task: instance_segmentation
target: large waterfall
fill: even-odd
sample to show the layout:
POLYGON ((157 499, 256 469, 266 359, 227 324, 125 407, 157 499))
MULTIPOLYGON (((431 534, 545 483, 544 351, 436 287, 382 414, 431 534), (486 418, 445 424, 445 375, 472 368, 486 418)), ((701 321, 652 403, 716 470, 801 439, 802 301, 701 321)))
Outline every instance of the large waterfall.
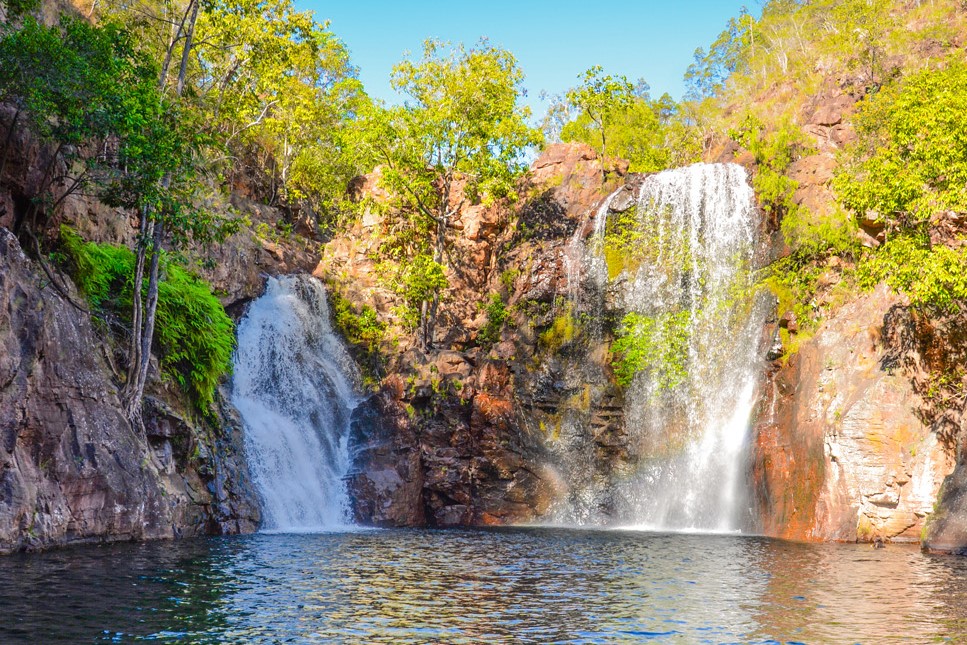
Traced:
MULTIPOLYGON (((620 206, 615 194, 596 214, 595 230, 585 249, 582 265, 585 290, 598 295, 584 308, 609 307, 590 318, 611 317, 641 336, 644 359, 626 389, 623 404, 628 460, 608 476, 580 474, 573 479, 586 482, 572 493, 571 509, 559 518, 564 522, 618 524, 658 530, 733 531, 743 526, 748 425, 757 385, 760 337, 769 299, 753 293, 752 277, 758 245, 759 220, 744 168, 733 164, 700 164, 648 176, 620 206), (607 509, 605 519, 594 514, 602 507, 607 509)), ((588 468, 588 461, 567 457, 572 471, 588 468)), ((575 252, 568 248, 569 268, 575 252)), ((593 435, 595 428, 586 428, 585 436, 593 435)))
POLYGON ((325 290, 317 280, 302 275, 269 279, 265 294, 253 303, 239 326, 233 378, 232 401, 243 417, 248 460, 263 503, 264 529, 272 531, 307 531, 336 529, 349 524, 349 504, 344 478, 350 464, 347 446, 350 413, 355 405, 358 376, 353 362, 342 343, 331 328, 325 290))

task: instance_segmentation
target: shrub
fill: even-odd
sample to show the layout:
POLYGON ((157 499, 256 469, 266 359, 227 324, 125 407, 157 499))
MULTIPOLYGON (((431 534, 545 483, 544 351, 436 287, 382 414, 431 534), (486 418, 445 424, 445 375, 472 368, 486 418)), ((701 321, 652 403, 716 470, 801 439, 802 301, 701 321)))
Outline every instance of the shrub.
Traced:
POLYGON ((729 131, 729 136, 753 154, 757 165, 757 171, 752 180, 752 185, 764 210, 777 218, 795 206, 791 200, 799 184, 784 174, 794 159, 806 148, 801 130, 788 118, 783 119, 773 131, 767 131, 763 122, 753 115, 748 114, 739 127, 729 131))
MULTIPOLYGON (((206 411, 213 402, 215 391, 221 377, 231 371, 231 356, 235 345, 234 326, 208 284, 176 264, 167 256, 162 259, 155 339, 155 345, 160 357, 163 374, 176 382, 201 410, 206 411)), ((112 313, 130 324, 133 290, 134 254, 125 247, 87 242, 66 226, 61 228, 61 240, 74 280, 91 305, 98 310, 112 313)))
POLYGON ((784 217, 781 226, 784 239, 796 255, 803 259, 820 259, 835 255, 854 258, 860 255, 861 247, 857 236, 858 228, 854 219, 846 212, 840 209, 832 213, 815 213, 803 207, 792 208, 784 217))
POLYGON ((379 320, 375 309, 365 304, 358 313, 350 301, 333 289, 329 294, 333 321, 346 340, 352 344, 362 346, 371 354, 377 352, 385 336, 386 324, 379 320))
POLYGON ((505 304, 499 294, 494 293, 484 308, 487 315, 487 322, 478 335, 478 340, 481 345, 487 347, 492 345, 498 341, 504 325, 508 317, 508 312, 505 304))
POLYGON ((858 268, 858 280, 861 286, 871 288, 883 280, 898 292, 906 294, 914 307, 933 313, 953 313, 962 308, 967 299, 967 248, 956 250, 941 246, 931 247, 925 235, 908 235, 894 238, 864 260, 858 268))
POLYGON ((861 215, 872 212, 901 227, 928 219, 932 213, 943 210, 967 211, 967 113, 967 63, 951 62, 947 68, 940 70, 923 70, 863 101, 855 118, 858 140, 846 153, 833 182, 839 197, 846 207, 861 215))

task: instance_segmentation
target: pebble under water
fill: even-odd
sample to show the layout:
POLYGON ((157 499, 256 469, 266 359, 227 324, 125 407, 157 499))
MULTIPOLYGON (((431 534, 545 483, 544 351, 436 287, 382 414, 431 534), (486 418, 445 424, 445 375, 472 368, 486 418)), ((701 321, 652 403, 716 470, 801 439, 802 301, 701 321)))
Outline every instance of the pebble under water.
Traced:
POLYGON ((0 643, 67 643, 148 641, 206 643, 283 642, 287 643, 376 642, 412 643, 567 642, 746 642, 861 643, 958 641, 967 635, 967 559, 924 555, 913 546, 809 545, 745 536, 652 533, 534 528, 473 531, 377 530, 326 534, 272 535, 78 547, 44 553, 0 558, 0 643))

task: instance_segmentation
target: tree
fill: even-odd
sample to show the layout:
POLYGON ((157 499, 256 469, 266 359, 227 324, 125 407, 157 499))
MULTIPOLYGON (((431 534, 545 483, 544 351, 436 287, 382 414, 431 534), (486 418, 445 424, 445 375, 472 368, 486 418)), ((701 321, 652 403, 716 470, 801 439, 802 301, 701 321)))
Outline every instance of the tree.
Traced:
POLYGON ((543 125, 549 132, 560 131, 560 140, 583 142, 597 149, 603 157, 608 150, 612 156, 630 161, 631 172, 655 172, 696 161, 700 158, 701 146, 697 131, 686 119, 679 105, 666 93, 656 100, 650 97, 648 84, 641 78, 633 85, 624 78, 604 75, 601 67, 592 67, 583 76, 584 84, 568 91, 565 99, 552 101, 543 125))
POLYGON ((540 134, 525 123, 530 110, 521 104, 523 75, 513 55, 482 40, 473 48, 427 40, 420 61, 405 60, 393 68, 391 85, 407 97, 403 105, 387 108, 372 106, 358 132, 360 142, 382 166, 383 184, 397 196, 397 206, 409 220, 411 229, 429 233, 413 249, 418 258, 409 267, 424 267, 424 276, 411 275, 407 280, 410 285, 430 285, 430 290, 413 289, 422 299, 419 317, 420 341, 424 348, 430 347, 441 288, 439 268, 448 262, 448 240, 453 218, 467 200, 477 201, 513 198, 516 178, 524 171, 522 156, 527 147, 539 144, 540 134), (463 184, 462 192, 456 189, 458 181, 463 184))
MULTIPOLYGON (((600 138, 600 151, 602 158, 607 157, 607 135, 609 127, 617 116, 631 108, 634 104, 636 97, 647 96, 648 86, 641 81, 636 91, 636 87, 623 76, 605 75, 602 66, 593 66, 577 78, 582 81, 580 85, 567 91, 566 98, 569 104, 576 109, 590 121, 600 138)), ((568 135, 565 129, 561 137, 567 140, 568 135)))
MULTIPOLYGON (((686 99, 697 101, 713 96, 723 88, 729 77, 737 70, 741 70, 746 65, 748 53, 755 54, 757 22, 748 12, 746 8, 742 6, 739 16, 731 18, 726 28, 711 45, 707 53, 703 48, 698 48, 694 54, 694 62, 688 68, 684 78, 686 86, 686 99)), ((782 4, 774 1, 771 5, 782 4)))

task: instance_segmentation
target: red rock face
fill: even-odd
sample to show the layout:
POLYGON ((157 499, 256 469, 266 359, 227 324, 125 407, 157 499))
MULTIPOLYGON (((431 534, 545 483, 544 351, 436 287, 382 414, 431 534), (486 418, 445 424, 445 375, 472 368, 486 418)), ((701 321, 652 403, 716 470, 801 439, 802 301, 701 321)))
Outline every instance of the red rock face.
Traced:
POLYGON ((789 539, 854 541, 878 538, 918 541, 926 517, 931 513, 941 484, 955 463, 934 432, 919 419, 916 412, 921 403, 908 376, 889 366, 888 349, 881 340, 885 315, 900 302, 883 286, 838 310, 786 365, 775 372, 767 382, 756 425, 753 474, 762 532, 789 539))
MULTIPOLYGON (((551 145, 521 187, 519 203, 490 206, 462 202, 458 190, 453 204, 461 204, 450 243, 453 251, 447 274, 450 286, 443 298, 434 346, 427 354, 414 347, 413 333, 400 329, 395 347, 386 349, 390 359, 380 392, 365 402, 354 414, 352 440, 357 461, 349 482, 358 521, 383 526, 441 526, 510 524, 532 520, 546 514, 561 484, 546 466, 545 437, 535 420, 531 396, 538 374, 531 370, 539 339, 531 325, 548 325, 554 318, 549 306, 567 289, 564 249, 574 232, 589 223, 595 205, 607 194, 601 162, 587 145, 551 145), (492 293, 500 294, 512 314, 497 342, 482 348, 476 338, 488 319, 479 306, 492 293), (548 310, 533 321, 515 305, 532 302, 548 310)), ((375 270, 381 236, 393 218, 372 210, 351 231, 328 244, 317 273, 355 303, 373 306, 384 320, 391 320, 400 298, 388 289, 375 270)), ((358 180, 359 194, 384 202, 376 176, 358 180)))

